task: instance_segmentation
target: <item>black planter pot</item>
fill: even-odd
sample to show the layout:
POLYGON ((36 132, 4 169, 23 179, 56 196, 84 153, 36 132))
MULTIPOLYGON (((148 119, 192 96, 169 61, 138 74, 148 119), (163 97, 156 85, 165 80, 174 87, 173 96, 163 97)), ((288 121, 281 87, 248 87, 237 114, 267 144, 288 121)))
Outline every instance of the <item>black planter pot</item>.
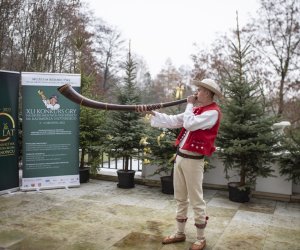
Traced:
POLYGON ((240 187, 239 183, 235 182, 230 182, 229 184, 228 182, 229 196, 229 200, 236 202, 245 203, 243 202, 247 202, 251 199, 249 198, 250 192, 250 187, 240 187))
POLYGON ((162 193, 167 194, 174 194, 173 177, 174 176, 162 176, 164 177, 160 177, 161 181, 162 191, 162 193))
POLYGON ((117 172, 119 183, 116 185, 120 188, 125 188, 123 189, 132 188, 135 186, 134 179, 135 174, 135 170, 123 171, 125 170, 118 170, 117 172))
POLYGON ((80 183, 85 183, 89 181, 90 177, 89 167, 85 167, 83 168, 79 168, 79 173, 80 183))

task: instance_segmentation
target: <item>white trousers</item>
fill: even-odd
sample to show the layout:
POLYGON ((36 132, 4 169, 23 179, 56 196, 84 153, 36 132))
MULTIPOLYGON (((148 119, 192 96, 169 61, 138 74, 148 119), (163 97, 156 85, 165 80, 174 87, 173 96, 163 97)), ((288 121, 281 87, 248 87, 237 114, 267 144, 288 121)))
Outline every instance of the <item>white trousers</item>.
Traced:
POLYGON ((204 163, 204 159, 190 159, 181 157, 177 155, 176 160, 174 166, 174 196, 177 203, 177 207, 176 216, 177 219, 183 219, 187 218, 189 204, 191 204, 192 208, 194 212, 194 216, 195 224, 204 224, 206 221, 206 204, 203 198, 203 192, 202 185, 203 181, 204 163))

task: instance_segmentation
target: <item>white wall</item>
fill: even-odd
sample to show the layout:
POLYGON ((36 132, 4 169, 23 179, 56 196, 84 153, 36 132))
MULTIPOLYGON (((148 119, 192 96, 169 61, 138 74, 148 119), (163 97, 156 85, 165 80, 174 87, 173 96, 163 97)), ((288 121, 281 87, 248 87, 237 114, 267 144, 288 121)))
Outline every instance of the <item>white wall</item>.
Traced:
POLYGON ((294 184, 294 182, 292 187, 293 193, 298 193, 299 195, 300 191, 300 184, 294 184))
POLYGON ((229 176, 231 176, 231 178, 230 179, 226 179, 226 175, 224 171, 224 167, 222 161, 218 158, 216 154, 214 154, 210 159, 210 165, 212 165, 214 167, 210 169, 206 171, 205 170, 203 183, 205 184, 220 185, 226 185, 227 187, 227 183, 231 181, 239 181, 239 180, 238 176, 234 176, 234 173, 231 171, 229 171, 229 176))
POLYGON ((273 173, 274 177, 263 178, 259 177, 257 179, 256 187, 256 191, 274 193, 279 194, 292 195, 292 189, 293 183, 290 181, 285 181, 286 177, 284 176, 280 176, 279 171, 279 167, 278 163, 276 163, 271 167, 274 171, 273 173))
MULTIPOLYGON (((274 177, 263 178, 259 177, 256 184, 255 191, 270 193, 280 194, 287 195, 291 195, 294 193, 300 193, 300 185, 295 185, 290 181, 286 181, 284 176, 280 176, 279 171, 279 164, 275 164, 271 167, 274 171, 274 177)), ((218 185, 227 186, 227 183, 231 181, 236 181, 240 180, 238 176, 233 176, 233 171, 228 174, 233 177, 227 180, 225 176, 224 167, 222 162, 215 153, 210 160, 210 164, 216 167, 211 169, 205 172, 204 177, 204 184, 218 185)), ((160 180, 160 175, 151 176, 154 172, 157 167, 148 165, 145 167, 143 167, 142 176, 143 178, 153 180, 160 180)))
POLYGON ((167 175, 169 174, 162 172, 159 176, 158 174, 154 175, 153 175, 157 168, 157 166, 153 165, 146 164, 148 165, 143 165, 142 170, 142 177, 149 180, 160 180, 160 177, 163 176, 167 175))

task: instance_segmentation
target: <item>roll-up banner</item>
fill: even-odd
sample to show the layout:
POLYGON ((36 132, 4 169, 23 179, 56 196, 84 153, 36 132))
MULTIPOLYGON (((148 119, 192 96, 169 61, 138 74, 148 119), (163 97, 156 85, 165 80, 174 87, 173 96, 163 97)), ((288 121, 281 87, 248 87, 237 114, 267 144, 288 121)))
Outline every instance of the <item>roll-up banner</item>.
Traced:
POLYGON ((0 71, 0 194, 2 194, 18 190, 19 188, 19 173, 18 160, 19 156, 18 145, 18 98, 19 94, 20 74, 19 72, 4 71, 0 71))
POLYGON ((22 107, 23 129, 23 172, 21 190, 36 190, 53 188, 72 187, 80 185, 79 180, 79 105, 72 102, 63 96, 58 92, 57 88, 67 83, 71 85, 75 90, 79 91, 80 87, 80 74, 42 73, 22 72, 21 78, 22 88, 22 107))

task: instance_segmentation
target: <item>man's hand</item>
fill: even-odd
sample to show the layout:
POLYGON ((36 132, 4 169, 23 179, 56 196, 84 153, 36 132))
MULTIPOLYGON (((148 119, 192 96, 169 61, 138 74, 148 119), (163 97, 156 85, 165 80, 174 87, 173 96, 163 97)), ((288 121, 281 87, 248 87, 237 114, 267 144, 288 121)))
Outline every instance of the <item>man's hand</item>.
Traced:
POLYGON ((197 96, 193 95, 189 96, 187 98, 187 103, 191 103, 194 104, 197 100, 197 96))

